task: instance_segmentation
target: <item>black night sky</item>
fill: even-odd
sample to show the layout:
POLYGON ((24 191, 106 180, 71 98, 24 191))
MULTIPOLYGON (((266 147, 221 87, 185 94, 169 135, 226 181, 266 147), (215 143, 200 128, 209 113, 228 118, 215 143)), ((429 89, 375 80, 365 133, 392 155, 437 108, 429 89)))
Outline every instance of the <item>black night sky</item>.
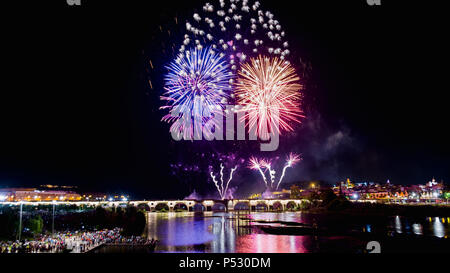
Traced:
MULTIPOLYGON (((127 192, 134 198, 183 198, 194 190, 213 193, 214 189, 210 181, 198 181, 194 186, 171 174, 168 165, 183 156, 192 159, 190 151, 204 149, 201 144, 173 143, 169 134, 169 125, 159 121, 164 114, 159 110, 162 76, 150 70, 148 61, 152 59, 156 64, 171 61, 171 56, 161 53, 161 38, 159 26, 167 26, 175 17, 184 18, 208 1, 130 1, 82 0, 81 7, 70 7, 63 1, 32 1, 2 8, 10 16, 3 25, 2 43, 5 47, 2 59, 3 73, 1 97, 0 187, 38 186, 42 184, 76 185, 85 190, 107 192, 127 192), (150 89, 149 78, 154 86, 150 89)), ((450 177, 450 158, 446 88, 446 64, 444 60, 445 34, 443 8, 428 6, 424 0, 419 4, 408 1, 382 1, 382 7, 368 6, 365 0, 339 1, 313 1, 261 0, 262 6, 272 11, 287 31, 292 51, 312 64, 310 88, 304 91, 306 119, 293 135, 281 140, 279 157, 291 150, 302 153, 304 160, 286 176, 286 182, 306 180, 323 180, 331 184, 348 177, 355 181, 371 181, 383 183, 388 179, 395 184, 415 184, 424 183, 434 177, 447 183, 450 177)), ((256 174, 242 167, 242 173, 236 178, 235 185, 248 189, 261 184, 256 174)))

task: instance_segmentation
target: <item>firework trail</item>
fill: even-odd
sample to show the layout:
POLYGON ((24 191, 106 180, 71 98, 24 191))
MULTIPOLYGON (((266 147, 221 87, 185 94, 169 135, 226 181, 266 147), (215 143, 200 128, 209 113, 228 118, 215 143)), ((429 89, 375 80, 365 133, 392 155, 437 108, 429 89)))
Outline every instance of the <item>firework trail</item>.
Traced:
POLYGON ((221 198, 221 200, 223 195, 219 185, 219 183, 216 179, 216 177, 213 172, 210 172, 210 175, 214 183, 221 198))
POLYGON ((260 53, 270 55, 278 55, 283 61, 290 54, 288 42, 284 40, 286 34, 279 21, 274 18, 274 14, 269 11, 263 11, 259 1, 250 1, 220 0, 213 4, 207 3, 203 6, 202 10, 193 14, 191 19, 187 20, 185 27, 187 32, 184 36, 183 44, 179 48, 179 52, 183 53, 187 46, 194 46, 200 48, 206 45, 212 45, 213 48, 221 51, 222 56, 226 55, 230 60, 231 70, 237 70, 240 63, 246 60, 248 54, 256 54, 260 53))
POLYGON ((272 160, 259 159, 255 157, 251 157, 250 160, 249 168, 258 170, 263 178, 265 184, 267 189, 277 190, 283 179, 285 175, 286 169, 293 166, 301 160, 300 156, 294 153, 290 153, 286 160, 286 163, 283 168, 282 173, 278 182, 279 183, 275 183, 276 177, 276 171, 272 169, 271 164, 272 160), (263 171, 261 167, 265 168, 269 172, 270 180, 270 184, 268 183, 266 178, 265 171, 263 171))
POLYGON ((161 119, 164 121, 172 123, 170 131, 178 136, 182 135, 186 139, 192 139, 194 132, 197 132, 193 125, 201 127, 207 120, 212 120, 213 114, 223 110, 229 98, 231 89, 230 83, 231 73, 228 63, 216 52, 209 48, 196 48, 191 51, 187 51, 183 54, 179 54, 176 59, 167 66, 168 72, 165 78, 165 93, 159 98, 167 102, 165 106, 160 107, 160 109, 168 109, 170 112, 161 119), (191 121, 198 120, 202 123, 200 124, 191 121))
POLYGON ((287 168, 291 167, 297 163, 301 160, 300 156, 294 153, 290 153, 286 161, 287 161, 284 167, 283 166, 282 174, 277 184, 276 188, 277 190, 280 184, 281 184, 282 180, 283 179, 287 168))
POLYGON ((231 169, 229 178, 226 184, 225 191, 224 189, 223 195, 223 199, 226 195, 228 190, 229 183, 230 183, 232 179, 233 173, 237 168, 237 166, 235 166, 235 167, 231 169))
POLYGON ((265 167, 266 167, 269 172, 269 175, 271 183, 270 187, 273 188, 273 185, 275 181, 275 170, 272 170, 271 168, 271 164, 268 162, 265 167))
POLYGON ((233 168, 231 168, 230 173, 229 179, 225 182, 225 187, 224 189, 223 171, 224 167, 222 163, 220 165, 220 182, 216 180, 216 177, 212 171, 211 170, 210 175, 216 187, 221 199, 223 200, 225 197, 228 190, 229 183, 230 183, 232 179, 233 173, 237 168, 237 166, 236 166, 233 168))
POLYGON ((268 187, 268 185, 266 177, 264 173, 261 168, 262 165, 266 163, 262 160, 258 160, 257 158, 253 157, 250 158, 250 163, 249 167, 250 169, 254 169, 258 170, 263 178, 264 184, 265 182, 266 187, 268 187))
POLYGON ((300 118, 304 117, 300 106, 301 92, 302 86, 297 82, 300 80, 292 66, 283 62, 278 58, 257 56, 259 58, 252 58, 249 62, 242 64, 238 76, 235 86, 235 92, 237 104, 242 106, 241 111, 245 113, 243 118, 249 128, 257 128, 260 138, 267 138, 269 135, 269 131, 275 133, 281 133, 281 131, 292 131, 293 129, 289 123, 294 122, 300 123, 300 118))

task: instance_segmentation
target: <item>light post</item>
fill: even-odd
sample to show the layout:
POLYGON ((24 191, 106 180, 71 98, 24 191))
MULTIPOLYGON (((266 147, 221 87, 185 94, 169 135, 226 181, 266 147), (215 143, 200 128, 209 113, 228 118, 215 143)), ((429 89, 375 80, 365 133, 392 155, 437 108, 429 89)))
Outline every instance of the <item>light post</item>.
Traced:
POLYGON ((54 224, 55 210, 56 200, 54 200, 52 201, 53 205, 53 210, 52 225, 52 235, 54 235, 54 224))
POLYGON ((18 239, 20 242, 21 238, 22 224, 22 218, 23 208, 23 204, 21 200, 20 202, 20 212, 19 216, 20 214, 19 219, 19 230, 18 239))

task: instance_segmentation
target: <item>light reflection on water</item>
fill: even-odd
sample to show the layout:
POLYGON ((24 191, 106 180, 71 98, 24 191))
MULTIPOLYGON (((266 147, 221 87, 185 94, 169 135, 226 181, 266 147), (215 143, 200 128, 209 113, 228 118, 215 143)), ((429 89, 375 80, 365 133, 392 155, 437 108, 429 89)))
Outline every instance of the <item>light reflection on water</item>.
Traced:
POLYGON ((413 230, 414 234, 418 235, 422 235, 423 234, 422 229, 423 229, 421 224, 416 223, 412 225, 413 230))
POLYGON ((159 252, 201 252, 224 253, 268 253, 310 252, 312 240, 309 236, 272 235, 263 233, 249 227, 250 222, 241 218, 249 217, 256 220, 285 221, 301 221, 301 213, 239 213, 209 212, 198 213, 190 212, 175 213, 174 211, 167 213, 148 213, 148 237, 158 239, 160 243, 157 250, 159 252))
POLYGON ((305 245, 311 240, 306 236, 295 236, 281 235, 259 234, 252 234, 239 237, 236 243, 239 247, 239 252, 248 253, 304 253, 311 252, 305 245))
POLYGON ((412 229, 412 234, 419 235, 423 235, 440 238, 444 238, 450 231, 450 224, 447 220, 448 218, 433 217, 429 217, 417 219, 416 218, 413 222, 406 217, 394 216, 394 225, 396 234, 401 234, 405 232, 410 235, 412 229))
POLYGON ((444 226, 439 217, 435 217, 433 226, 434 234, 437 237, 442 238, 446 235, 445 234, 444 226))
POLYGON ((395 218, 395 226, 396 232, 401 234, 402 232, 402 227, 401 223, 400 218, 401 217, 397 216, 395 218))
MULTIPOLYGON (((310 224, 316 217, 320 225, 334 225, 333 228, 340 228, 356 230, 360 230, 366 233, 373 233, 374 224, 380 227, 380 223, 362 222, 356 224, 347 219, 335 219, 325 215, 314 215, 298 212, 285 212, 281 213, 263 212, 232 212, 228 213, 222 212, 171 212, 167 213, 148 213, 148 237, 158 239, 160 243, 157 248, 157 252, 201 252, 224 253, 285 253, 294 252, 298 253, 315 252, 320 244, 323 251, 324 242, 332 244, 335 250, 348 247, 351 245, 356 246, 362 242, 355 237, 322 237, 318 239, 311 236, 296 236, 267 234, 252 226, 262 224, 248 221, 248 218, 255 220, 294 222, 310 224)), ((400 236, 404 235, 429 236, 441 238, 446 236, 449 228, 445 218, 424 218, 412 220, 408 218, 396 216, 391 218, 391 225, 388 229, 400 236)), ((280 223, 266 223, 278 227, 280 223)))
MULTIPOLYGON (((302 212, 285 212, 281 213, 267 212, 235 212, 230 213, 220 212, 186 212, 148 213, 148 223, 147 228, 148 238, 154 238, 160 241, 156 249, 157 252, 241 253, 278 253, 333 252, 358 252, 364 250, 369 239, 366 235, 387 236, 415 238, 446 238, 450 232, 450 218, 428 217, 405 217, 399 216, 378 218, 374 217, 359 217, 324 214, 314 214, 302 212), (267 221, 273 221, 296 222, 310 225, 317 221, 318 225, 333 230, 348 231, 357 232, 352 235, 307 236, 274 235, 265 233, 255 226, 262 225, 280 226, 282 223, 260 223, 247 219, 267 221)), ((128 252, 127 247, 119 246, 107 246, 97 252, 113 253, 118 251, 128 252)), ((446 249, 445 245, 440 249, 446 249)), ((406 246, 407 250, 411 246, 406 246)), ((423 249, 419 246, 419 250, 423 249)))

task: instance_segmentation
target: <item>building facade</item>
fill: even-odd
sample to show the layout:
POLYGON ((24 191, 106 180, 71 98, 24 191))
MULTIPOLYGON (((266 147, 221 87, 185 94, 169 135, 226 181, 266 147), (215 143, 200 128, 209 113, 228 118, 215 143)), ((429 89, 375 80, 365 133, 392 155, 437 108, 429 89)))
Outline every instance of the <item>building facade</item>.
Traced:
POLYGON ((35 188, 5 188, 0 190, 0 201, 54 201, 52 200, 59 201, 78 201, 83 198, 77 193, 71 191, 51 190, 39 190, 35 188))

